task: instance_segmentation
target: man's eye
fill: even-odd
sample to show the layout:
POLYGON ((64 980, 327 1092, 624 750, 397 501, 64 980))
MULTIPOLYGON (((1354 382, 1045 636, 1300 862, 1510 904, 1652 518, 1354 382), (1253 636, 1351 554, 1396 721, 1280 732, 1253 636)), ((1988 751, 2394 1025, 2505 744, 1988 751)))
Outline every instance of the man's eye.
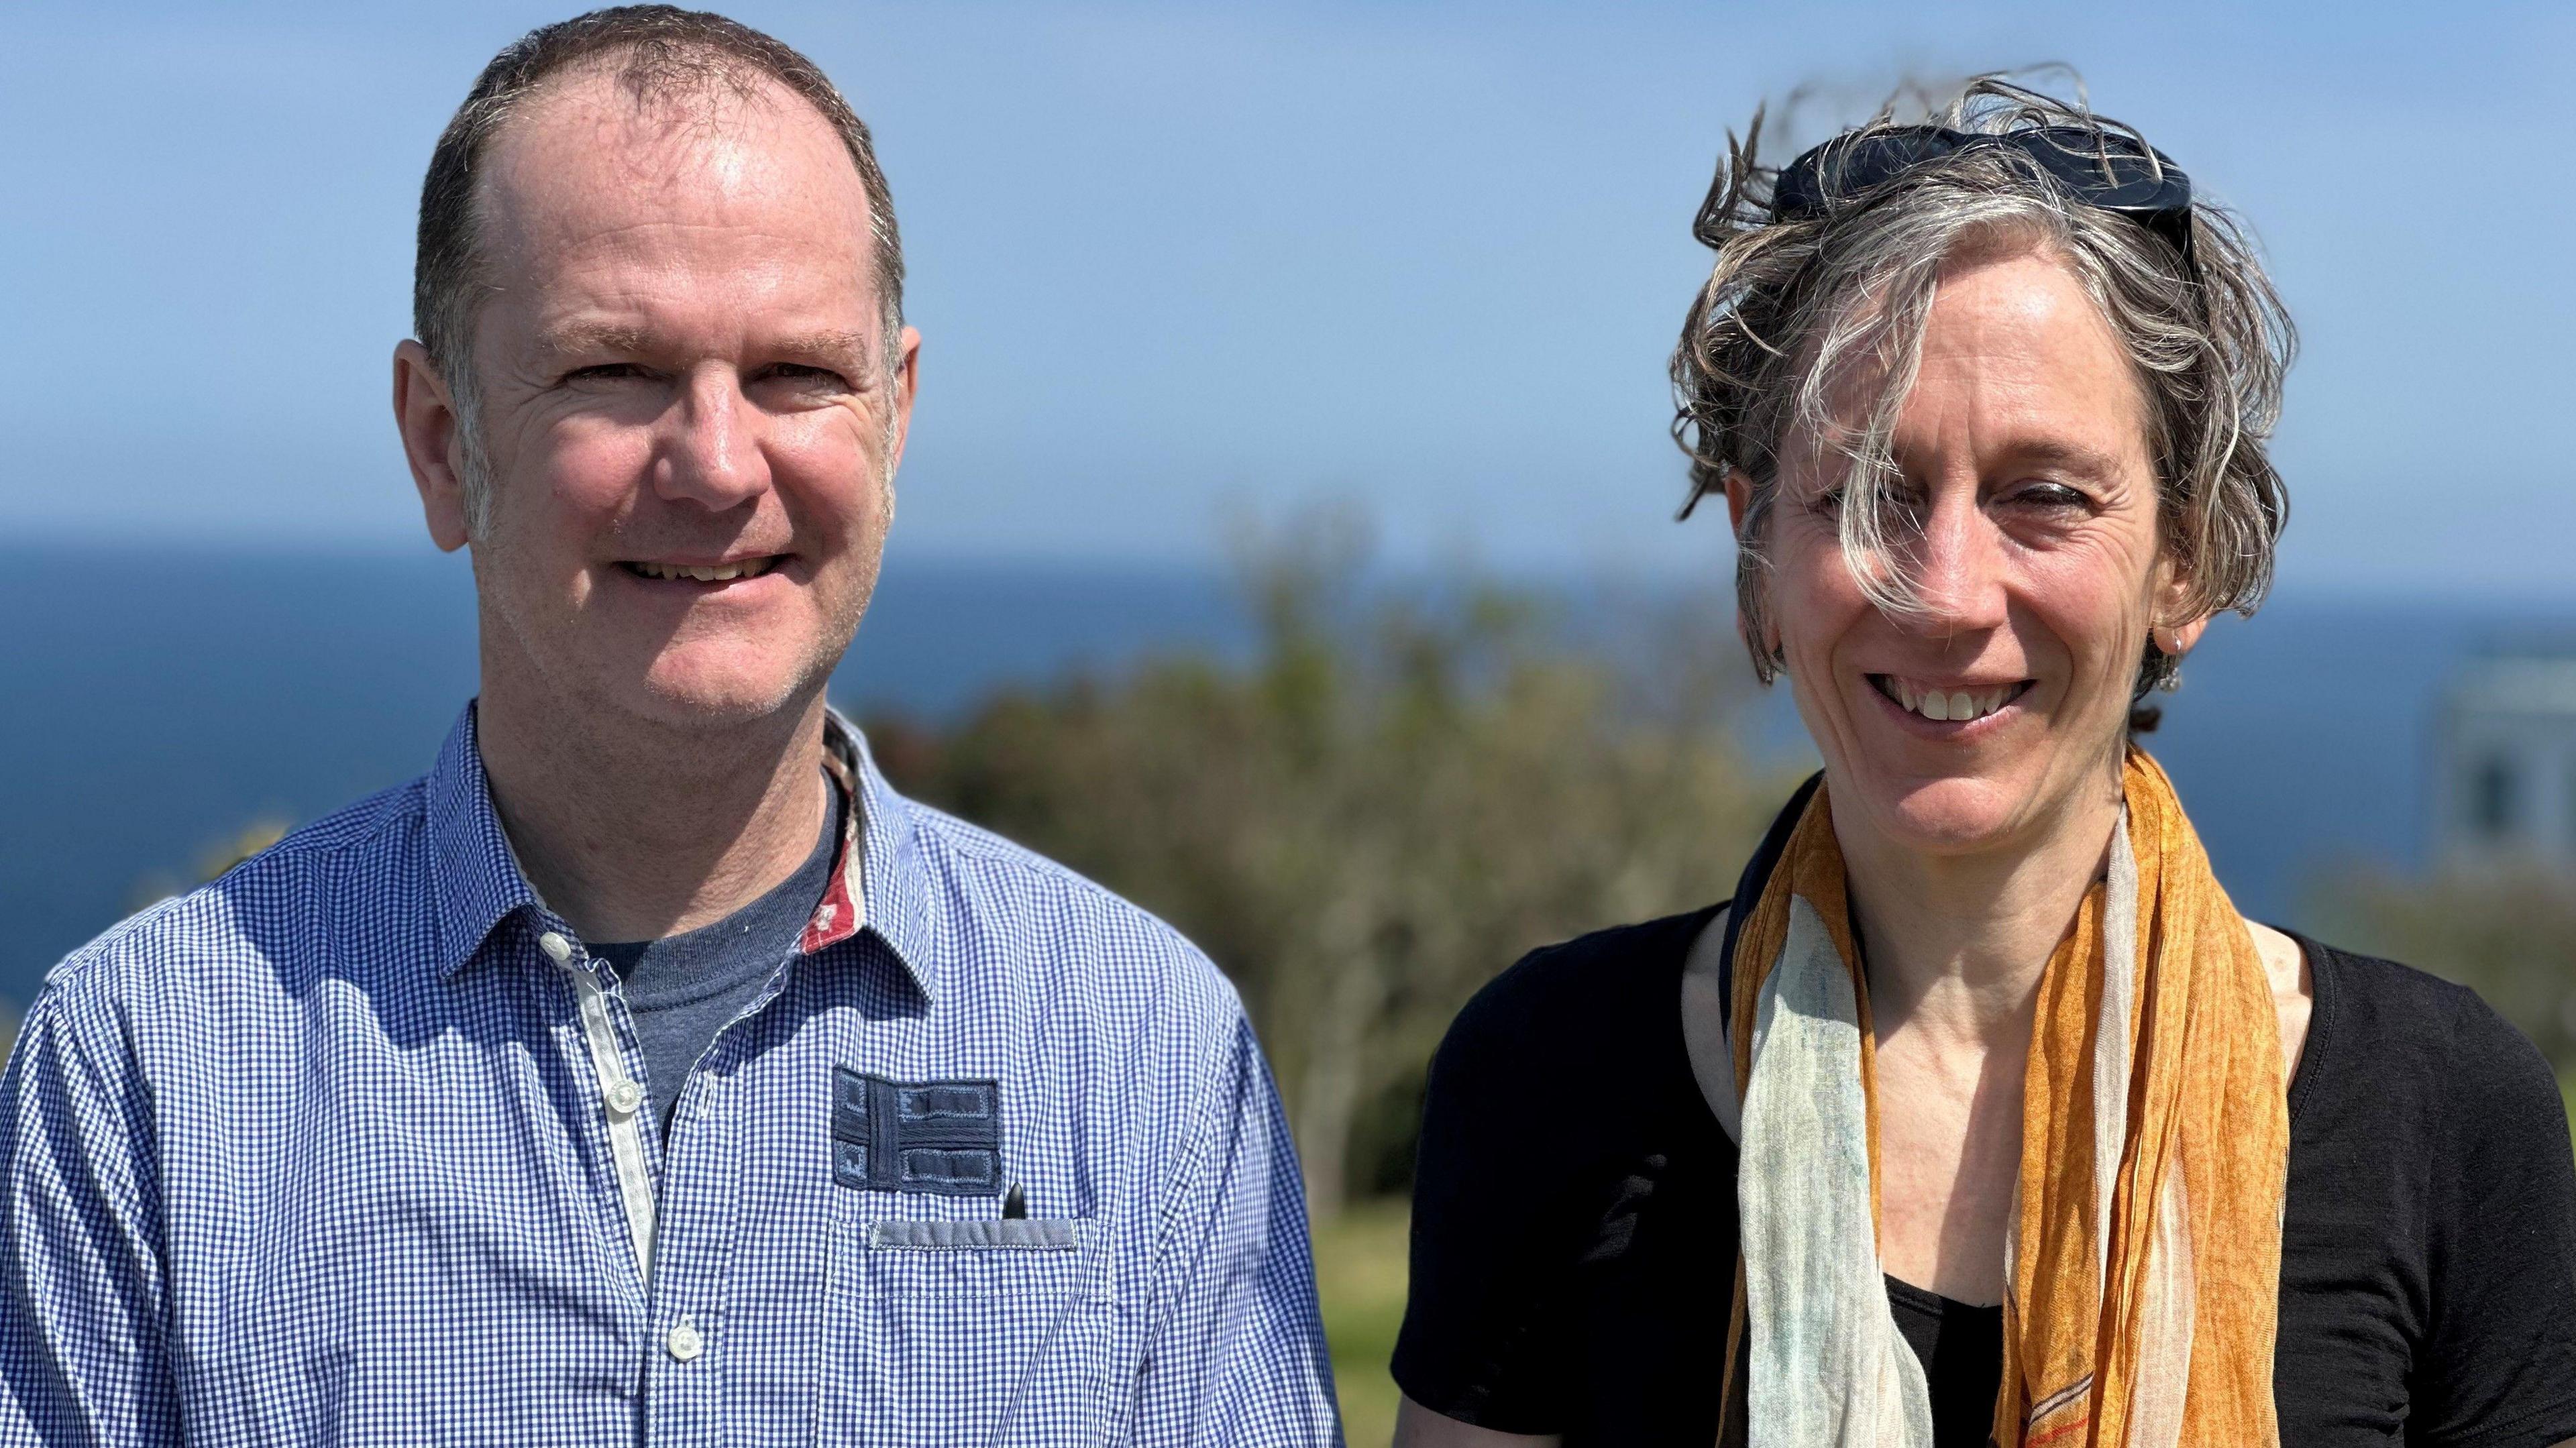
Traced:
POLYGON ((581 367, 567 373, 563 380, 567 382, 600 381, 639 378, 644 375, 640 367, 632 363, 608 363, 581 367))
POLYGON ((769 377, 801 387, 820 387, 841 388, 847 385, 845 379, 838 373, 826 368, 804 364, 777 364, 766 370, 769 377))

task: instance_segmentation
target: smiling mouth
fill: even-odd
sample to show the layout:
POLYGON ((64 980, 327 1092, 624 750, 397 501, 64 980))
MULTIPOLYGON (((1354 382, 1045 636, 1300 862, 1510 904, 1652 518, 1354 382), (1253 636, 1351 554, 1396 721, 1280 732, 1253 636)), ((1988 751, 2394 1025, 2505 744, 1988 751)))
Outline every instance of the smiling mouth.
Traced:
POLYGON ((706 584, 730 582, 760 577, 782 561, 783 554, 710 565, 675 564, 649 561, 623 561, 616 566, 633 575, 658 581, 691 582, 706 584))
POLYGON ((1974 722, 1995 713, 2019 699, 2036 681, 2026 679, 2008 684, 1963 690, 1945 690, 1923 685, 1892 675, 1872 674, 1867 677, 1874 688, 1899 707, 1922 718, 1938 722, 1974 722))

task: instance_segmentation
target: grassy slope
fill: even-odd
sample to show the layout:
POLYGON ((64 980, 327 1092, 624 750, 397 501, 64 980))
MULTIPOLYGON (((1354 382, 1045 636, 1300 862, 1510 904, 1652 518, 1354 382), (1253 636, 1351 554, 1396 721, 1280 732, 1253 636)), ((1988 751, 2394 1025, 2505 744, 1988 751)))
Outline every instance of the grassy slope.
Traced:
POLYGON ((1352 1448, 1382 1448, 1391 1441, 1398 1392, 1387 1370, 1402 1314, 1406 1284, 1406 1207, 1401 1199, 1355 1207, 1316 1232, 1316 1259, 1323 1314, 1345 1421, 1346 1437, 1352 1448))

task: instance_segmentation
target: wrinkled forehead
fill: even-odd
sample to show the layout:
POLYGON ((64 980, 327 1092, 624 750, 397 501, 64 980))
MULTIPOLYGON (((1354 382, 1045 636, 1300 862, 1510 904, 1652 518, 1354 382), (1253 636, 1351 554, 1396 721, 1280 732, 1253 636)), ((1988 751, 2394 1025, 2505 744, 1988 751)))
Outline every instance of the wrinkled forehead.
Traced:
POLYGON ((864 285, 871 224, 869 197, 841 136, 810 102, 764 76, 709 75, 640 95, 612 59, 578 65, 528 99, 494 136, 475 200, 485 275, 506 295, 511 275, 539 269, 568 250, 710 230, 791 242, 806 250, 845 254, 853 281, 864 285))
POLYGON ((2053 239, 2026 225, 2005 221, 1961 228, 1915 258, 1893 258, 1876 267, 1848 269, 1814 297, 1797 352, 1775 399, 1785 449, 1843 443, 1871 426, 1883 408, 1902 414, 1933 375, 1973 376, 2033 400, 2060 400, 2111 437, 2155 447, 2153 391, 2073 257, 2053 239))

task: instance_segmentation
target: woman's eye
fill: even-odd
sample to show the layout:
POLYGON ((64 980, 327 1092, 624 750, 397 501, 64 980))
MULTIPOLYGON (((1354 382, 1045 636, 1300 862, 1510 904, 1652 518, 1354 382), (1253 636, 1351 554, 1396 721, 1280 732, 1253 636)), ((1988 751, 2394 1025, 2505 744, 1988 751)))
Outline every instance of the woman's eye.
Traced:
POLYGON ((2090 500, 2080 491, 2067 485, 2054 483, 2039 483, 2028 486, 2013 496, 2015 501, 2046 510, 2080 509, 2088 506, 2090 500))

